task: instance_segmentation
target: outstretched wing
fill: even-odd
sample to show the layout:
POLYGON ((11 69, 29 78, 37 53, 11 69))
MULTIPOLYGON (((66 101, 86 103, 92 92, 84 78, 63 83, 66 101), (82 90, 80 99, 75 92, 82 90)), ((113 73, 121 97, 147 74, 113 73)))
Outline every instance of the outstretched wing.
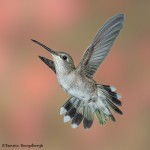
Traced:
POLYGON ((51 68, 54 72, 55 73, 56 73, 55 66, 53 61, 41 56, 39 56, 39 57, 45 64, 49 66, 49 68, 51 68))
POLYGON ((119 33, 122 28, 124 20, 124 16, 123 14, 119 14, 114 16, 104 24, 104 26, 100 29, 91 43, 88 47, 86 51, 85 51, 80 63, 77 69, 81 72, 83 71, 86 76, 90 78, 92 77, 98 68, 99 66, 103 61, 107 55, 111 48, 115 40, 119 33))

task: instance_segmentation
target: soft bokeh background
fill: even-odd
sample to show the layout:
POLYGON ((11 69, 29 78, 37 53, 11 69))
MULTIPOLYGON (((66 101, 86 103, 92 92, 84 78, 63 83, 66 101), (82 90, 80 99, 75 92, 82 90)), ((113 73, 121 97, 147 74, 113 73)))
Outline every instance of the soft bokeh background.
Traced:
POLYGON ((97 150, 101 149, 106 150, 150 150, 150 82, 150 42, 150 1, 134 0, 130 1, 116 0, 111 0, 107 1, 101 0, 32 0, 1 0, 0 3, 0 144, 4 143, 11 144, 44 144, 43 150, 75 150, 80 149, 93 150, 97 150), (91 130, 84 130, 82 125, 76 129, 70 128, 70 123, 64 124, 63 117, 59 115, 59 110, 61 106, 69 97, 60 87, 53 72, 38 59, 38 55, 45 56, 51 58, 50 54, 40 47, 30 41, 31 38, 41 41, 53 49, 70 53, 73 57, 76 64, 78 64, 82 54, 97 31, 109 18, 118 13, 126 13, 125 25, 119 37, 115 43, 109 55, 95 76, 97 82, 110 85, 115 85, 120 93, 123 95, 123 104, 122 108, 124 116, 115 115, 117 122, 115 123, 108 121, 107 126, 100 126, 96 118, 91 130))

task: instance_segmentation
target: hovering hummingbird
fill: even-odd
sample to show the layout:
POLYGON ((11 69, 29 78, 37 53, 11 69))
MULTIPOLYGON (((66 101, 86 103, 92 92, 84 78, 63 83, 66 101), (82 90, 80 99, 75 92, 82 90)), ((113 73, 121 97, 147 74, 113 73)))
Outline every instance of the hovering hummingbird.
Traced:
POLYGON ((114 16, 104 24, 104 25, 98 32, 93 40, 84 53, 78 66, 76 68, 72 58, 68 53, 55 51, 49 48, 43 44, 35 40, 31 40, 44 48, 51 53, 54 61, 48 59, 44 57, 40 56, 39 57, 43 62, 51 68, 56 75, 59 83, 62 88, 71 96, 67 102, 61 107, 60 111, 60 115, 64 114, 64 122, 67 122, 71 120, 71 124, 72 128, 77 128, 83 119, 83 124, 84 128, 90 128, 93 123, 95 113, 100 124, 104 125, 108 119, 115 121, 112 111, 122 115, 124 113, 116 106, 121 106, 121 102, 119 99, 122 97, 114 91, 117 89, 113 86, 99 84, 94 81, 93 76, 96 71, 107 55, 111 48, 115 40, 123 26, 124 18, 124 14, 119 14, 114 16))

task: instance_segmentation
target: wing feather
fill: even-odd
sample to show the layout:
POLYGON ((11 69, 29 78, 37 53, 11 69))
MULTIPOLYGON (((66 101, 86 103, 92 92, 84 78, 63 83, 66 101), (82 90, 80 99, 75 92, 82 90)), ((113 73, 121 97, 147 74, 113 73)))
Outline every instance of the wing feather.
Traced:
POLYGON ((107 55, 111 48, 115 40, 119 33, 122 28, 124 20, 124 16, 123 14, 119 14, 114 16, 104 24, 104 26, 100 29, 91 43, 88 47, 86 51, 85 51, 83 56, 78 67, 76 68, 80 71, 84 71, 84 75, 85 73, 87 77, 91 78, 94 74, 107 55))
POLYGON ((41 56, 38 57, 48 66, 48 67, 52 69, 55 74, 56 72, 55 66, 53 61, 41 56))

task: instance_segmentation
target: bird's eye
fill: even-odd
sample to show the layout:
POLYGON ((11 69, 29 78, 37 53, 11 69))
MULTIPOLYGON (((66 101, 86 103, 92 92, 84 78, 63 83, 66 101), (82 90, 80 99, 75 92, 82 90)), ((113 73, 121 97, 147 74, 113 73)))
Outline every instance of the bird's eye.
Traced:
POLYGON ((67 56, 63 55, 65 56, 62 56, 62 59, 65 60, 67 59, 67 56))

